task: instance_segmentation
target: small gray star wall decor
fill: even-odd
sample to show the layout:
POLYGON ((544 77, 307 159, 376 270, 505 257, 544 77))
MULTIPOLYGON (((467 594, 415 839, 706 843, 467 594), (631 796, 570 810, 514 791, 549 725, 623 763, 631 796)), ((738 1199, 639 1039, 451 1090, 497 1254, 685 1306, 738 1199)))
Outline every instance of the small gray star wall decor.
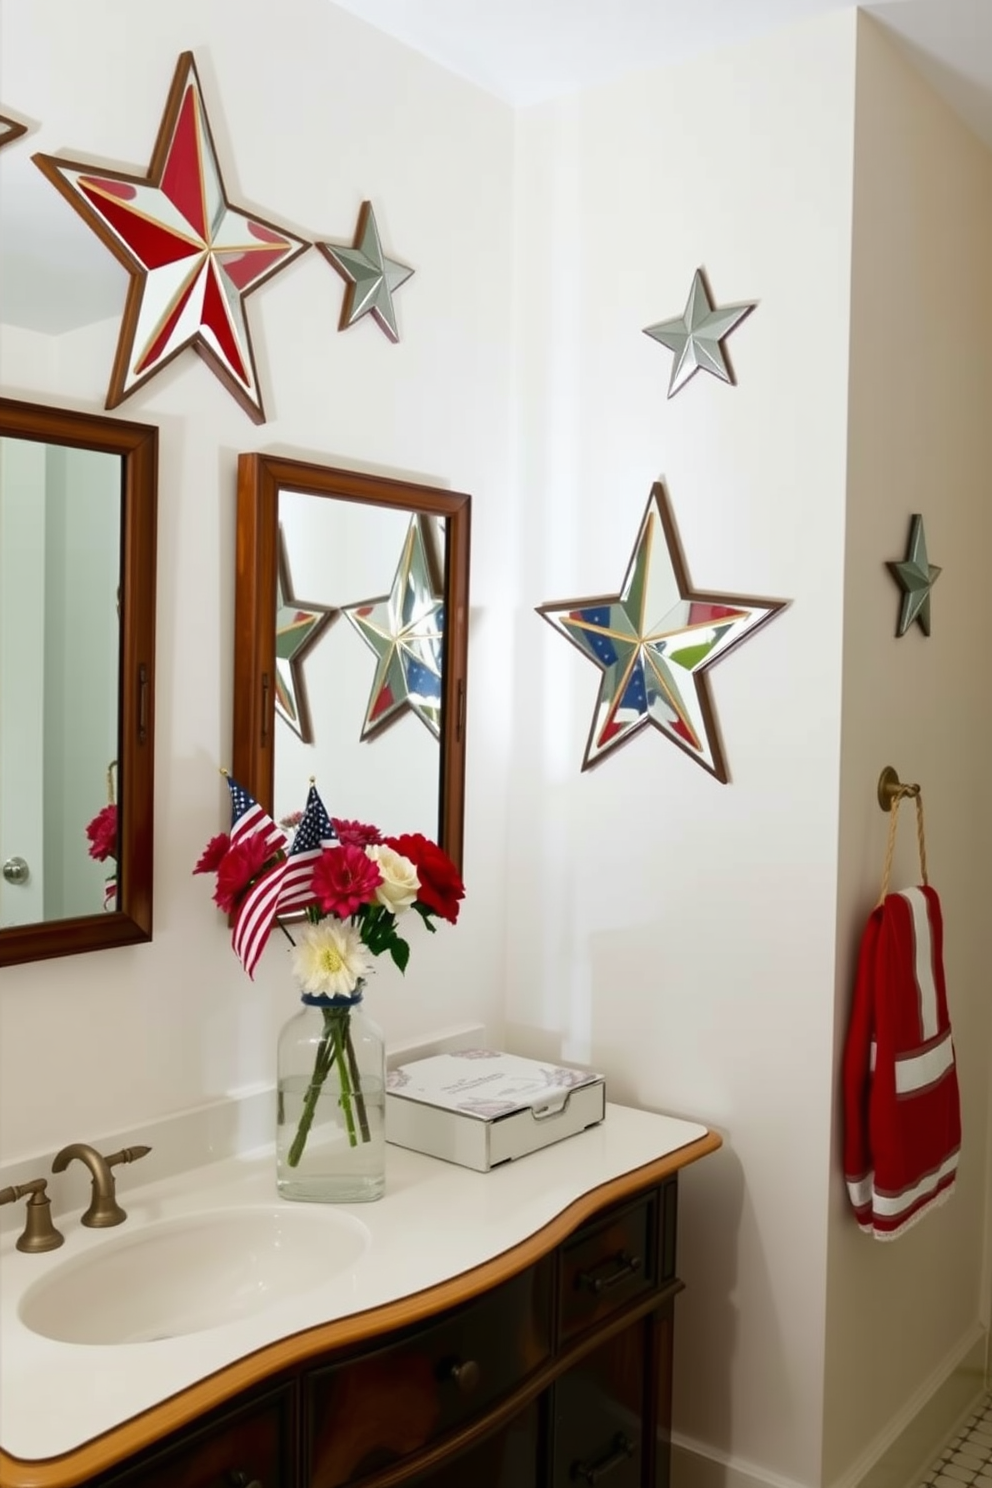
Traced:
POLYGON ((695 273, 686 306, 682 315, 645 328, 644 333, 673 352, 674 358, 667 397, 671 398, 700 370, 707 372, 732 385, 736 380, 722 343, 737 326, 756 306, 757 301, 718 307, 714 305, 703 269, 699 268, 695 273))
POLYGON ((361 207, 353 246, 348 247, 319 242, 315 245, 347 283, 338 330, 343 330, 354 324, 366 314, 370 314, 389 339, 395 343, 399 340, 393 296, 396 290, 414 274, 413 269, 384 255, 372 205, 366 200, 361 207))
POLYGON ((916 620, 927 637, 931 634, 930 592, 942 569, 929 563, 922 514, 913 514, 911 521, 908 552, 905 561, 888 561, 887 566, 903 592, 896 635, 901 638, 916 620))

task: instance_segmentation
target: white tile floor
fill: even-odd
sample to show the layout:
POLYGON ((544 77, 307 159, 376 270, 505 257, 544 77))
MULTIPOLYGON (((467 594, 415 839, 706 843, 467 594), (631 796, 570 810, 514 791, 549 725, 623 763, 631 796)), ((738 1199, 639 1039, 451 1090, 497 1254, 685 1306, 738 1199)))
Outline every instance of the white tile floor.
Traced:
POLYGON ((992 1396, 989 1396, 970 1416, 960 1431, 923 1478, 921 1488, 973 1488, 992 1488, 992 1396))

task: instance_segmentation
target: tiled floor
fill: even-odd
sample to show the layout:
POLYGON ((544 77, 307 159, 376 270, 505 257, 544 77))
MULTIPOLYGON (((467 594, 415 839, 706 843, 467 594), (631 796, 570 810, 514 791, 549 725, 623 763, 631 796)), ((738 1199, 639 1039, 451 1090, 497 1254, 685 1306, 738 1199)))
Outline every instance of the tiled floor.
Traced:
POLYGON ((928 1471, 923 1480, 922 1488, 992 1488, 992 1395, 968 1418, 958 1434, 928 1471))

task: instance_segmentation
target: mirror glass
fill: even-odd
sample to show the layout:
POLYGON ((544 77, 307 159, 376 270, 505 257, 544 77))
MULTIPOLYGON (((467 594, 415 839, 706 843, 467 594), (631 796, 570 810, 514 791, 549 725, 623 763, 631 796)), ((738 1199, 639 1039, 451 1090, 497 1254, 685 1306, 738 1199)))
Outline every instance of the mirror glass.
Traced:
POLYGON ((116 850, 110 852, 111 813, 100 820, 101 842, 92 844, 85 829, 107 804, 116 804, 120 643, 117 610, 121 517, 121 457, 113 454, 6 436, 0 438, 0 700, 0 928, 116 909, 116 850))
POLYGON ((150 939, 153 760, 153 680, 157 431, 147 426, 0 398, 0 965, 150 939))
POLYGON ((439 841, 461 866, 464 783, 464 716, 470 498, 459 493, 264 456, 243 455, 239 467, 238 558, 236 625, 234 776, 280 821, 302 808, 312 776, 331 815, 373 823, 389 833, 418 832, 439 841))

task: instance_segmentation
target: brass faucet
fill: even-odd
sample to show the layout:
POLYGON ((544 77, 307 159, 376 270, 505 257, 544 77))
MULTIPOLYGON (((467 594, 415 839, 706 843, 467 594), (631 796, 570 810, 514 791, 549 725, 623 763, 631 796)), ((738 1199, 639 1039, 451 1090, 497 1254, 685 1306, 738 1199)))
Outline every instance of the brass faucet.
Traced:
POLYGON ((147 1154, 151 1149, 147 1146, 128 1147, 112 1155, 105 1157, 87 1143, 73 1143, 61 1149, 52 1162, 52 1172, 59 1173, 64 1171, 72 1160, 77 1158, 85 1164, 92 1176, 92 1198, 89 1206, 81 1217, 82 1226, 98 1228, 116 1226, 126 1219, 126 1211, 117 1203, 112 1167, 120 1163, 133 1161, 147 1154))
POLYGON ((32 1253, 52 1250, 64 1244, 64 1237, 53 1225, 50 1212, 51 1201, 46 1192, 47 1182, 43 1177, 21 1185, 0 1189, 0 1204, 16 1201, 25 1195, 29 1195, 25 1213, 25 1229, 16 1241, 16 1248, 21 1251, 32 1253))

